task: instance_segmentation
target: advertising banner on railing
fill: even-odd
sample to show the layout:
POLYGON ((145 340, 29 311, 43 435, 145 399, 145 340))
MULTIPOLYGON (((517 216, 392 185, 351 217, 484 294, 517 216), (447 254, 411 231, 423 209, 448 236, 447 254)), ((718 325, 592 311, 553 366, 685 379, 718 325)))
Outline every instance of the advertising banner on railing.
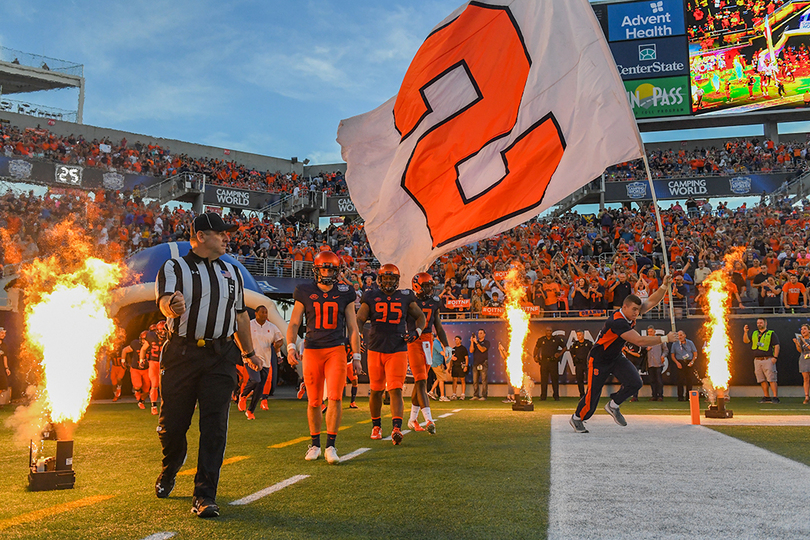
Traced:
POLYGON ((213 185, 207 184, 205 187, 204 204, 230 208, 234 208, 257 211, 280 199, 280 195, 263 192, 250 191, 223 186, 213 185))
POLYGON ((334 197, 335 196, 327 198, 326 210, 321 212, 321 217, 332 216, 350 216, 359 215, 351 199, 347 196, 340 196, 334 197))
MULTIPOLYGON (((500 319, 481 320, 443 320, 442 324, 451 342, 455 336, 460 336, 463 345, 469 349, 470 337, 480 329, 486 331, 486 339, 490 341, 488 369, 488 381, 492 383, 507 383, 503 361, 498 352, 498 344, 508 347, 507 323, 500 319)), ((806 318, 766 318, 769 327, 778 337, 781 347, 777 361, 778 381, 779 385, 800 385, 802 381, 798 368, 799 355, 792 341, 800 332, 800 326, 806 322, 806 318)), ((757 386, 754 370, 753 352, 750 344, 743 343, 743 327, 747 324, 750 330, 756 329, 756 318, 730 320, 730 335, 732 343, 731 366, 731 395, 734 396, 734 386, 757 386)), ((559 319, 534 320, 530 324, 530 334, 525 347, 526 353, 531 356, 537 339, 545 335, 545 327, 550 327, 555 335, 563 337, 567 347, 575 341, 578 329, 584 331, 586 339, 594 341, 604 323, 604 319, 559 319)), ((694 378, 705 375, 707 360, 704 349, 703 319, 686 319, 677 321, 677 330, 683 330, 699 351, 694 378)), ((565 352, 559 362, 560 383, 575 384, 574 365, 570 353, 565 352)), ((661 336, 670 329, 669 320, 649 320, 639 319, 636 325, 637 330, 643 334, 651 324, 661 336)), ((677 370, 670 361, 664 365, 664 383, 670 385, 677 382, 677 370)), ((533 360, 528 365, 530 375, 539 383, 539 366, 533 360)), ((643 372, 642 377, 646 385, 649 379, 643 372)))
POLYGON ((92 190, 102 189, 120 191, 131 191, 138 186, 147 187, 161 182, 163 178, 104 170, 95 168, 88 168, 76 165, 58 164, 19 157, 12 157, 0 156, 0 177, 8 178, 14 181, 69 188, 92 190))
MULTIPOLYGON (((770 193, 776 190, 785 182, 795 177, 797 173, 753 174, 734 176, 714 176, 660 180, 654 180, 656 194, 659 199, 685 199, 689 197, 701 198, 714 197, 755 196, 763 192, 770 193)), ((652 199, 649 183, 645 181, 617 182, 607 182, 605 186, 605 202, 617 202, 652 199)))

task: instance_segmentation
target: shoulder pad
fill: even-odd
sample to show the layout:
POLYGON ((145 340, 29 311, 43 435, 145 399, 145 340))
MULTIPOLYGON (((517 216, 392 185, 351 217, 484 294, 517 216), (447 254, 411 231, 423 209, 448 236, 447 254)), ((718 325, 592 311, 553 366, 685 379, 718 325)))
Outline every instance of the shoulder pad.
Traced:
POLYGON ((408 296, 412 294, 411 290, 409 289, 400 289, 399 292, 404 296, 408 296))
POLYGON ((342 292, 346 292, 349 291, 349 286, 345 284, 338 284, 337 287, 338 291, 342 292))

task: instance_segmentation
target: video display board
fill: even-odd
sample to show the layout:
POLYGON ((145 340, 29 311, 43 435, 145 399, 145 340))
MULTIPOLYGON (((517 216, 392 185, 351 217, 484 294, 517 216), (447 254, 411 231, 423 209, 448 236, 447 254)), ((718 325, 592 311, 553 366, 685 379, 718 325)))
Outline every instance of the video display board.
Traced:
POLYGON ((685 0, 687 34, 689 41, 691 108, 694 114, 722 114, 746 112, 772 108, 788 108, 810 106, 810 0, 685 0))

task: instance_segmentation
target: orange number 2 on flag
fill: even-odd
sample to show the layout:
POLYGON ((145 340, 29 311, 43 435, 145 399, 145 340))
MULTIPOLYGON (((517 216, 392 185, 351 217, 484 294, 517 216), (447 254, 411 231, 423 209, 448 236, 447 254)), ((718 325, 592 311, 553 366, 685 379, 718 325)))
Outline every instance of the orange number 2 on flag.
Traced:
POLYGON ((402 176, 401 186, 425 213, 434 248, 438 247, 521 214, 540 205, 552 176, 562 158, 566 144, 554 115, 550 112, 519 135, 500 153, 505 173, 500 179, 474 193, 465 193, 458 168, 497 141, 511 135, 516 123, 531 64, 520 30, 509 8, 471 2, 460 16, 430 35, 419 50, 405 77, 394 107, 394 121, 403 143, 412 135, 437 104, 430 104, 428 96, 463 92, 464 88, 446 88, 449 75, 455 72, 454 82, 462 69, 466 74, 465 89, 472 87, 478 96, 426 130, 418 140, 402 176))

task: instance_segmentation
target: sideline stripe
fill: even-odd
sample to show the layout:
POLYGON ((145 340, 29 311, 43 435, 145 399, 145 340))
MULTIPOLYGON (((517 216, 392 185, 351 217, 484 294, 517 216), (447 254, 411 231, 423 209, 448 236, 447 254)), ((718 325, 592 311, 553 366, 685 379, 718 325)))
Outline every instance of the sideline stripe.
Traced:
POLYGON ((455 409, 451 412, 456 413, 460 412, 464 409, 455 409))
POLYGON ((341 457, 341 462, 347 461, 352 459, 372 449, 370 448, 360 448, 346 455, 341 457))
POLYGON ((167 540, 177 535, 177 532, 160 532, 147 536, 141 540, 167 540))
MULTIPOLYGON (((248 456, 234 456, 223 461, 222 466, 227 465, 241 461, 250 457, 248 456)), ((197 471, 197 468, 192 468, 178 473, 177 476, 188 476, 195 475, 197 471)))
POLYGON ((99 495, 85 498, 55 506, 30 512, 11 518, 0 520, 0 531, 14 526, 41 520, 51 516, 86 506, 93 505, 105 501, 114 497, 113 495, 99 495))
POLYGON ((436 418, 445 418, 449 417, 453 415, 453 413, 446 413, 442 415, 440 415, 436 418))
POLYGON ((301 437, 288 441, 269 446, 268 448, 278 449, 297 444, 302 442, 311 441, 310 435, 305 437, 301 437))
POLYGON ((339 427, 339 431, 344 431, 342 430, 348 429, 352 427, 351 425, 347 425, 345 426, 341 426, 339 427))
MULTIPOLYGON (((406 430, 402 430, 401 432, 403 435, 411 432, 411 430, 407 429, 406 430)), ((389 434, 389 436, 382 439, 383 440, 388 441, 392 440, 391 436, 389 434)))
POLYGON ((231 505, 244 505, 248 504, 273 493, 298 482, 309 477, 309 475, 297 475, 273 485, 241 499, 236 500, 229 503, 231 505))
POLYGON ((366 419, 368 420, 365 420, 357 422, 357 424, 367 424, 372 422, 372 420, 370 419, 366 419))

